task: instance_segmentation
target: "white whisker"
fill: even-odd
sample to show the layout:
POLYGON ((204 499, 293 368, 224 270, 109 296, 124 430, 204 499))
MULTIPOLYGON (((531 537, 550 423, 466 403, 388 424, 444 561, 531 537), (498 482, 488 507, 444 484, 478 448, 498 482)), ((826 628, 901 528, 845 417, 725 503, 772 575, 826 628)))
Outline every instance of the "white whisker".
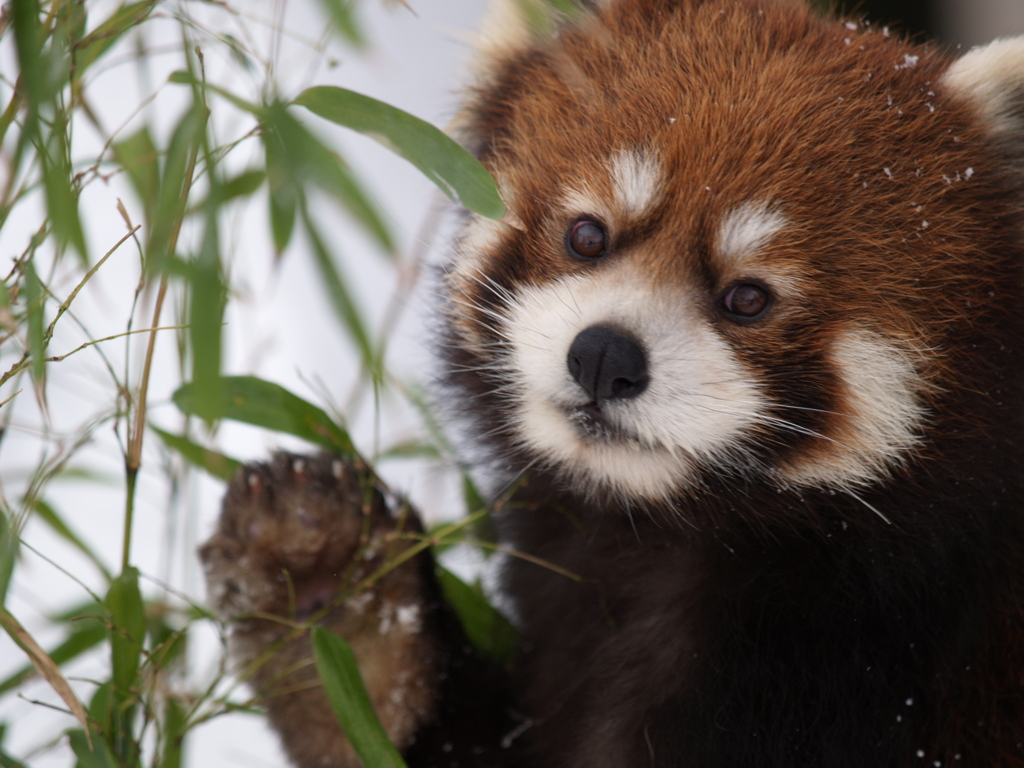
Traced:
POLYGON ((890 525, 892 525, 892 521, 880 511, 855 493, 849 489, 845 489, 845 492, 850 496, 862 504, 881 518, 885 522, 890 525))

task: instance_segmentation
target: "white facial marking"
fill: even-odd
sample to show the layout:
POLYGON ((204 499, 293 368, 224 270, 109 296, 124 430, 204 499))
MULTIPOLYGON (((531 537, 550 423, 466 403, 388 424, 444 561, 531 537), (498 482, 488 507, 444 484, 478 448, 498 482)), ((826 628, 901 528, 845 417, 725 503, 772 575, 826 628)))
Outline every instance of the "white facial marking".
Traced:
POLYGON ((770 241, 772 237, 786 226, 788 220, 778 210, 765 203, 751 203, 747 202, 735 209, 725 216, 719 228, 717 244, 719 255, 728 262, 735 261, 754 255, 770 241))
POLYGON ((661 199, 663 170, 657 155, 649 151, 636 150, 632 151, 622 151, 612 156, 610 166, 617 203, 628 216, 637 217, 648 211, 661 199))
POLYGON ((595 194, 585 187, 567 189, 563 199, 563 209, 570 214, 586 214, 593 215, 607 223, 615 220, 606 200, 595 194))
POLYGON ((562 205, 566 212, 572 214, 592 214, 607 224, 620 224, 627 219, 634 219, 648 212, 660 201, 663 189, 661 164, 656 154, 640 150, 632 151, 623 150, 612 155, 607 163, 612 189, 611 199, 606 193, 596 193, 594 185, 582 180, 565 190, 562 205))
POLYGON ((976 105, 992 134, 1024 130, 1019 117, 1013 118, 1014 97, 1019 98, 1024 86, 1024 36, 997 40, 985 46, 973 49, 956 61, 943 76, 942 84, 976 105))
POLYGON ((835 440, 782 474, 793 484, 847 489, 873 482, 886 476, 893 467, 899 465, 920 442, 919 433, 926 417, 918 395, 928 387, 916 371, 909 353, 875 333, 859 330, 849 332, 838 338, 831 354, 844 386, 840 409, 847 418, 846 427, 838 434, 830 436, 835 440))
POLYGON ((457 275, 468 274, 478 274, 487 261, 489 254, 496 249, 510 228, 504 222, 473 214, 471 220, 465 227, 455 245, 457 258, 454 259, 452 265, 453 273, 457 275))
POLYGON ((595 275, 570 277, 542 286, 523 289, 510 309, 504 330, 511 350, 506 364, 513 381, 515 424, 521 439, 536 453, 558 467, 582 489, 610 488, 632 499, 661 499, 686 486, 696 467, 703 463, 728 464, 743 433, 758 420, 763 403, 753 378, 738 361, 727 344, 693 308, 700 303, 675 287, 658 287, 627 265, 595 275), (608 325, 632 333, 645 349, 650 383, 641 396, 602 402, 602 413, 615 436, 588 434, 584 420, 575 410, 591 400, 570 375, 566 361, 568 351, 578 333, 595 325, 608 325))
POLYGON ((822 437, 815 447, 788 467, 771 469, 752 453, 748 441, 758 426, 779 427, 753 371, 748 370, 713 326, 695 308, 701 302, 678 286, 657 286, 625 261, 621 266, 592 275, 568 277, 542 286, 525 288, 510 303, 502 329, 510 350, 499 366, 508 373, 514 427, 525 446, 557 469, 581 491, 593 494, 610 491, 628 499, 658 501, 691 489, 699 468, 734 476, 762 473, 781 487, 813 487, 852 490, 883 478, 917 446, 925 414, 919 395, 928 388, 913 366, 913 353, 866 329, 849 331, 837 339, 831 354, 842 384, 840 426, 822 437), (596 428, 578 409, 591 399, 573 379, 566 364, 567 353, 578 333, 596 324, 623 330, 637 339, 645 350, 650 384, 638 397, 603 401, 600 408, 609 429, 596 428))
MULTIPOLYGON (((455 256, 450 263, 447 280, 451 288, 450 297, 455 306, 471 301, 467 297, 473 295, 476 285, 483 279, 484 269, 493 253, 516 226, 518 221, 512 212, 508 211, 502 220, 494 220, 474 214, 455 243, 455 256)), ((459 328, 467 342, 481 349, 482 337, 476 325, 471 323, 460 323, 459 328)), ((467 306, 456 314, 464 316, 473 314, 467 306)))

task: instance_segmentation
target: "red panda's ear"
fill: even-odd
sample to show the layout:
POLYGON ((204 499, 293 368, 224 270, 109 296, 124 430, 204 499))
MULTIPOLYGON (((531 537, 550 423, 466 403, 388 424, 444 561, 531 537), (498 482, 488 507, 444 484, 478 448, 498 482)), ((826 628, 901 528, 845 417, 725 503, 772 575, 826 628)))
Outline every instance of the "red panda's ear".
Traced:
MULTIPOLYGON (((568 25, 585 23, 613 0, 489 0, 479 31, 475 37, 469 69, 473 74, 472 91, 485 89, 511 61, 531 56, 533 50, 543 48, 568 25)), ((484 137, 480 135, 471 108, 458 114, 449 128, 471 147, 484 137)))
POLYGON ((943 85, 975 106, 987 132, 1009 156, 1012 162, 1024 171, 1024 36, 997 40, 985 46, 973 49, 952 64, 943 77, 943 85))
POLYGON ((483 56, 500 55, 523 48, 554 35, 562 24, 579 19, 595 12, 610 0, 490 0, 480 33, 478 48, 483 56))

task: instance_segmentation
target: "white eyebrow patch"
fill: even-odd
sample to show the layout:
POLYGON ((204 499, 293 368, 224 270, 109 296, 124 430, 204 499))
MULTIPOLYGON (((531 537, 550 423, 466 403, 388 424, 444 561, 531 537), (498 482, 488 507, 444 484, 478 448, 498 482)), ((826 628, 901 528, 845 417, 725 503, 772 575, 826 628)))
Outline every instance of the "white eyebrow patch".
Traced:
POLYGON ((628 216, 639 216, 649 210, 661 199, 663 171, 659 158, 652 152, 640 150, 627 151, 622 150, 611 157, 610 166, 616 201, 628 216))
POLYGON ((607 204, 606 200, 592 192, 588 187, 582 186, 565 189, 562 205, 566 211, 575 214, 592 214, 607 222, 613 219, 612 213, 607 204))
POLYGON ((739 259, 752 255, 765 246, 788 222, 778 209, 767 203, 751 203, 747 202, 732 211, 724 219, 719 229, 717 245, 720 256, 726 259, 739 259))

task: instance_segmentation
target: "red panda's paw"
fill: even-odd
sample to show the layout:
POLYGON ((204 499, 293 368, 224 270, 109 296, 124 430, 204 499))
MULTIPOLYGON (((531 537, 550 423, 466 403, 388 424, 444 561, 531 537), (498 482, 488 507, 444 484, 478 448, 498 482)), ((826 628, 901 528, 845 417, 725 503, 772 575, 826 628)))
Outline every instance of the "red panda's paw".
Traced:
POLYGON ((369 544, 371 535, 380 537, 390 525, 381 494, 372 486, 373 479, 350 463, 329 455, 302 456, 279 451, 270 462, 251 463, 241 468, 229 485, 216 533, 200 550, 212 602, 218 612, 228 618, 247 618, 260 614, 271 614, 302 622, 324 608, 339 595, 342 578, 351 570, 366 571, 352 560, 362 544, 369 544))
POLYGON ((360 765, 343 735, 319 683, 313 660, 308 628, 315 621, 346 639, 352 646, 371 700, 386 731, 399 748, 409 745, 419 727, 431 717, 436 691, 436 643, 429 627, 428 604, 417 556, 377 577, 381 570, 404 554, 422 528, 409 508, 392 509, 371 473, 353 463, 327 454, 308 456, 279 452, 269 462, 246 464, 230 483, 216 532, 200 549, 212 607, 231 624, 231 647, 241 674, 254 684, 292 760, 298 767, 360 765))

